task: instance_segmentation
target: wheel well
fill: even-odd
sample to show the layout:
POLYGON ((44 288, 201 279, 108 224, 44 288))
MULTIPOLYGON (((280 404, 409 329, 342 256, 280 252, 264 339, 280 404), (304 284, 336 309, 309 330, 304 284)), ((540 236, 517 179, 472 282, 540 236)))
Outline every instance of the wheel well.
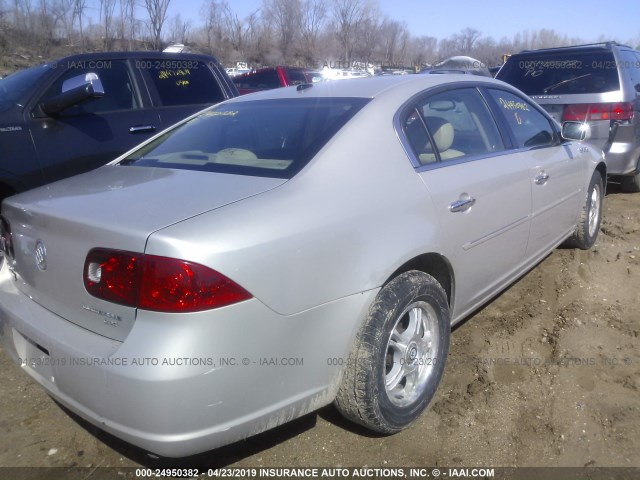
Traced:
POLYGON ((392 274, 385 284, 401 274, 411 270, 417 270, 428 274, 435 278, 445 291, 451 308, 453 303, 454 277, 450 263, 441 255, 434 253, 427 253, 414 258, 404 264, 392 274))
POLYGON ((596 167, 596 169, 602 176, 603 180, 606 179, 606 174, 607 174, 606 170, 606 166, 604 162, 600 162, 596 167))
POLYGON ((601 162, 597 165, 595 170, 599 172, 601 175, 603 181, 603 185, 606 193, 607 185, 607 179, 606 164, 603 162, 601 162))

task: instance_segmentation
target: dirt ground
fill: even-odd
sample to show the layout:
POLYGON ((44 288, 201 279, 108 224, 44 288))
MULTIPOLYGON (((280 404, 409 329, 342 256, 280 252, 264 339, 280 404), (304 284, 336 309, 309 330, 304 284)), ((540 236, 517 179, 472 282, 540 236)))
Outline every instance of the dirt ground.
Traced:
POLYGON ((607 196, 601 233, 597 244, 590 252, 559 248, 508 290, 454 330, 445 376, 430 407, 413 428, 391 437, 375 436, 343 420, 332 406, 263 434, 212 452, 177 461, 154 459, 137 449, 99 431, 66 412, 0 350, 0 466, 149 466, 250 467, 353 466, 386 467, 405 466, 492 467, 507 466, 640 466, 640 296, 640 194, 623 194, 613 186, 607 196))

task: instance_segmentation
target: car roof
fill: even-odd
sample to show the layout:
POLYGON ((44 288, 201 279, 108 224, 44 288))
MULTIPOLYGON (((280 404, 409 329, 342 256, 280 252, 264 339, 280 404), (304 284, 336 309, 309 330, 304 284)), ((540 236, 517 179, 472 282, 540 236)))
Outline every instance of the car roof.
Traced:
POLYGON ((528 50, 524 50, 512 55, 513 56, 539 54, 564 53, 568 51, 591 51, 604 50, 611 51, 613 48, 634 49, 626 45, 615 42, 602 42, 600 43, 595 43, 576 45, 556 47, 528 50))
POLYGON ((338 97, 375 98, 404 92, 405 97, 418 93, 426 89, 454 83, 459 84, 485 84, 500 85, 512 89, 505 83, 491 78, 471 75, 451 74, 443 74, 439 75, 397 75, 357 78, 346 80, 321 82, 261 91, 233 99, 229 102, 237 102, 285 98, 316 97, 338 97))

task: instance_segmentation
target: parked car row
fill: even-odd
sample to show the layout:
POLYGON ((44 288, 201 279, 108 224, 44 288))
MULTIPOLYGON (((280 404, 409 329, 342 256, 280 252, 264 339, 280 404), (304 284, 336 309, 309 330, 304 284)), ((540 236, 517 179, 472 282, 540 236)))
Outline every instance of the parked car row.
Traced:
POLYGON ((237 87, 240 94, 246 94, 269 89, 306 84, 310 84, 324 80, 321 73, 307 68, 284 66, 277 66, 275 67, 267 67, 241 74, 233 77, 233 81, 237 87))
MULTIPOLYGON (((394 433, 411 425, 431 401, 445 369, 451 328, 512 283, 562 242, 586 250, 596 242, 601 219, 607 169, 602 152, 588 142, 590 125, 571 121, 560 126, 548 113, 519 90, 495 79, 472 75, 389 75, 349 82, 308 83, 230 98, 182 121, 101 168, 10 197, 2 203, 1 244, 6 260, 0 274, 0 339, 10 356, 59 402, 98 427, 156 454, 177 457, 209 450, 264 431, 333 402, 346 417, 377 432, 394 433)), ((109 142, 115 129, 149 125, 149 119, 108 124, 97 112, 63 113, 109 101, 108 72, 48 76, 17 116, 30 129, 70 129, 67 124, 100 142, 109 142)), ((148 78, 129 59, 121 67, 129 75, 127 108, 160 112, 139 90, 161 80, 163 68, 148 78)), ((234 87, 219 79, 215 99, 196 97, 211 103, 234 96, 234 87)), ((50 143, 53 156, 62 145, 50 143)))

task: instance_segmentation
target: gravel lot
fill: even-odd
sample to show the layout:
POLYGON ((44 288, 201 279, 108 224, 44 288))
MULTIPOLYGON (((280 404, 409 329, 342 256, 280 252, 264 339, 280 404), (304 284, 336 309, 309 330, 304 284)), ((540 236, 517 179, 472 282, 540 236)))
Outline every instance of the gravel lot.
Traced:
POLYGON ((411 429, 391 437, 373 435, 343 420, 331 406, 264 434, 225 448, 182 460, 158 460, 86 424, 57 405, 51 398, 0 350, 0 466, 198 466, 202 468, 221 466, 253 467, 340 466, 447 466, 451 467, 548 466, 640 466, 640 351, 639 346, 640 312, 640 194, 623 194, 613 186, 607 196, 601 234, 596 247, 589 252, 560 248, 490 304, 454 330, 445 377, 430 408, 411 429))

